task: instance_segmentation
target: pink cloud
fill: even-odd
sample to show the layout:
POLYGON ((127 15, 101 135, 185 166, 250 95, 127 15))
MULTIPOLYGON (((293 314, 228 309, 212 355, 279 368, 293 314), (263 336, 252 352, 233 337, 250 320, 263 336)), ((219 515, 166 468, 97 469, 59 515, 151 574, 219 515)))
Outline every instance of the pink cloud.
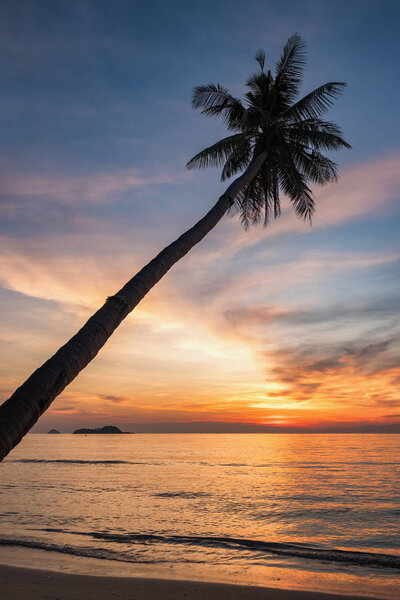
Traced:
POLYGON ((219 227, 218 236, 213 236, 213 245, 205 249, 205 253, 214 256, 233 256, 243 248, 257 244, 273 236, 294 232, 303 233, 308 233, 316 229, 334 226, 371 214, 388 209, 393 202, 399 198, 400 180, 400 155, 395 154, 382 159, 359 165, 350 166, 341 170, 341 176, 338 183, 323 187, 315 187, 316 210, 312 226, 296 217, 292 208, 284 200, 282 214, 280 218, 272 222, 266 229, 262 227, 253 228, 248 231, 240 230, 236 219, 227 220, 219 227))
POLYGON ((12 177, 4 176, 0 180, 2 196, 13 195, 25 197, 48 197, 55 201, 71 204, 75 204, 85 202, 91 204, 103 203, 112 194, 150 185, 166 183, 173 181, 175 177, 167 174, 157 173, 151 176, 143 176, 138 169, 131 168, 111 173, 97 174, 82 176, 67 176, 62 174, 40 175, 17 175, 12 177))

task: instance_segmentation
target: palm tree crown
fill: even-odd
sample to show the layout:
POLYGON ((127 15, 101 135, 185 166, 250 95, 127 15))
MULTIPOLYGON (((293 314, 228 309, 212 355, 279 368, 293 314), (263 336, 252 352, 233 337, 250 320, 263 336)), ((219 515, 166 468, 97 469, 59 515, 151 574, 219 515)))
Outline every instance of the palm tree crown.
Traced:
POLYGON ((351 147, 342 137, 340 128, 336 124, 320 119, 323 112, 331 106, 346 84, 342 82, 328 82, 298 100, 305 60, 305 44, 296 33, 287 42, 276 66, 275 75, 264 70, 265 54, 260 50, 255 57, 260 69, 246 81, 247 90, 243 101, 232 96, 227 89, 217 83, 195 87, 192 104, 194 108, 202 108, 202 114, 213 116, 222 116, 228 129, 234 133, 200 152, 186 164, 189 169, 223 165, 221 180, 223 181, 248 168, 258 155, 264 152, 267 157, 255 177, 243 187, 234 199, 245 227, 263 221, 266 226, 272 215, 275 219, 280 213, 280 192, 284 193, 291 201, 297 214, 301 217, 311 219, 314 209, 314 201, 309 183, 323 184, 337 180, 337 165, 321 153, 326 150, 336 150, 351 147))

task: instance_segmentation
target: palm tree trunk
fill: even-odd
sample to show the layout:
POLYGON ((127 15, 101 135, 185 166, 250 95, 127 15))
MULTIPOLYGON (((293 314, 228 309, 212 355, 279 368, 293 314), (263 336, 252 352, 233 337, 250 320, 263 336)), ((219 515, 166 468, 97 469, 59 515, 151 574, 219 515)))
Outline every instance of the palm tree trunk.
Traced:
POLYGON ((163 250, 129 281, 117 294, 109 297, 105 303, 70 340, 28 378, 0 408, 0 462, 30 429, 53 401, 79 373, 96 355, 117 327, 156 283, 161 279, 176 262, 188 253, 190 249, 202 240, 206 235, 220 220, 230 207, 241 188, 256 175, 267 156, 265 152, 258 156, 243 174, 232 183, 208 213, 190 229, 163 250))

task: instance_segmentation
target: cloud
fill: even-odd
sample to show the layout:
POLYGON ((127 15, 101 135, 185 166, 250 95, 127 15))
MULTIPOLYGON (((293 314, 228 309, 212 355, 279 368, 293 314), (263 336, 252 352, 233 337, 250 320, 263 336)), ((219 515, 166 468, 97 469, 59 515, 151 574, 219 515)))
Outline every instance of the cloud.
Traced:
POLYGON ((356 406, 363 407, 364 415, 379 413, 380 406, 400 406, 400 399, 396 382, 400 372, 400 352, 399 331, 379 338, 375 331, 363 338, 354 340, 350 343, 324 344, 319 335, 312 346, 304 344, 301 339, 291 345, 284 345, 260 352, 260 359, 266 361, 266 379, 279 387, 281 392, 270 396, 276 400, 286 398, 296 401, 306 401, 316 409, 318 406, 337 410, 341 404, 341 412, 344 416, 353 412, 356 406))
MULTIPOLYGON (((0 271, 3 285, 26 294, 53 299, 73 301, 95 304, 101 296, 89 290, 102 288, 103 298, 113 292, 113 282, 122 282, 134 273, 151 254, 150 245, 156 253, 160 248, 154 241, 161 235, 165 239, 165 231, 152 230, 152 222, 128 220, 131 230, 117 233, 111 229, 106 217, 79 214, 79 230, 65 233, 48 233, 40 239, 27 236, 21 239, 15 238, 9 234, 0 239, 1 251, 0 271), (84 277, 86 291, 75 292, 77 281, 84 277)), ((310 231, 290 214, 286 212, 268 231, 256 230, 246 233, 237 229, 237 223, 227 220, 211 235, 209 240, 191 253, 173 272, 178 271, 177 278, 172 274, 175 286, 179 279, 179 291, 185 293, 185 279, 190 284, 194 270, 207 282, 203 297, 208 299, 213 294, 217 296, 222 289, 228 294, 259 285, 260 271, 264 261, 275 267, 273 275, 275 289, 285 285, 293 277, 314 277, 319 270, 344 269, 346 264, 353 267, 394 260, 395 256, 371 255, 340 252, 310 255, 304 261, 292 260, 292 274, 287 263, 283 271, 279 257, 270 246, 258 242, 292 231, 310 231), (248 247, 253 247, 255 253, 250 257, 257 268, 230 274, 236 258, 248 247), (222 279, 218 270, 230 265, 222 279)), ((384 207, 394 198, 400 181, 400 157, 391 157, 359 167, 354 167, 345 171, 339 184, 321 191, 319 211, 315 220, 314 229, 336 224, 384 207)), ((169 177, 163 174, 148 177, 132 169, 113 173, 74 177, 58 176, 17 176, 8 187, 21 198, 36 196, 31 211, 39 211, 36 218, 40 221, 43 215, 40 211, 41 202, 72 203, 101 203, 123 190, 171 181, 169 177)), ((16 205, 6 194, 3 208, 16 205)), ((64 221, 74 218, 66 214, 64 221)), ((61 212, 58 219, 63 221, 61 212)))
MULTIPOLYGON (((210 240, 198 247, 149 294, 97 358, 71 387, 71 396, 63 396, 63 403, 76 409, 71 417, 96 421, 115 415, 122 422, 136 420, 203 420, 207 415, 216 420, 263 420, 275 418, 276 413, 289 420, 332 418, 339 409, 344 420, 358 406, 371 417, 398 405, 396 382, 400 376, 394 324, 398 295, 383 288, 380 281, 374 296, 371 284, 383 269, 392 269, 399 257, 393 249, 363 252, 328 249, 309 250, 299 245, 296 253, 282 251, 289 222, 284 214, 280 244, 274 244, 273 226, 251 245, 236 243, 237 238, 248 240, 233 221, 227 220, 210 235, 210 240), (360 284, 361 273, 369 279, 368 296, 360 284), (272 234, 271 243, 263 243, 272 234)), ((132 219, 123 231, 114 231, 105 217, 88 218, 86 228, 60 235, 52 233, 42 238, 3 236, 0 240, 0 276, 4 286, 23 294, 27 304, 23 308, 24 315, 35 298, 53 302, 51 309, 52 320, 58 308, 68 327, 45 325, 46 305, 37 312, 46 342, 38 336, 28 355, 16 361, 21 372, 30 371, 37 356, 47 359, 47 346, 65 342, 67 328, 74 328, 145 263, 151 247, 159 246, 159 235, 167 236, 166 232, 132 219)), ((96 187, 88 202, 103 202, 115 183, 96 187)), ((69 201, 60 191, 59 202, 69 201)), ((304 225, 294 221, 299 230, 304 231, 304 225)), ((366 207, 357 204, 360 215, 366 207)))
POLYGON ((174 176, 161 173, 145 176, 137 169, 132 168, 108 173, 99 173, 88 175, 67 176, 62 174, 40 175, 29 175, 15 174, 11 177, 3 175, 0 180, 0 196, 1 202, 0 207, 4 210, 14 206, 17 197, 35 199, 51 199, 51 201, 70 205, 95 204, 107 202, 113 195, 130 190, 147 186, 168 183, 175 180, 174 176))
MULTIPOLYGON (((362 407, 362 418, 379 418, 383 407, 400 407, 398 388, 400 372, 400 323, 398 317, 399 296, 394 288, 391 295, 381 295, 387 290, 378 290, 377 295, 359 296, 356 301, 352 295, 333 304, 326 300, 322 287, 321 300, 316 297, 304 307, 282 303, 282 293, 278 298, 278 302, 264 305, 252 304, 245 306, 241 297, 238 305, 224 311, 227 327, 252 347, 254 359, 265 367, 265 398, 254 401, 251 406, 264 410, 274 407, 288 411, 296 411, 296 405, 312 413, 323 413, 325 419, 337 413, 348 420, 357 407, 362 407)), ((330 270, 330 277, 337 279, 335 272, 330 270)), ((311 280, 317 281, 315 272, 311 280)), ((295 278, 294 290, 299 281, 295 278)), ((290 287, 285 294, 290 295, 290 287)))
POLYGON ((236 325, 242 322, 249 323, 254 323, 260 325, 264 323, 273 321, 291 325, 318 324, 339 320, 351 320, 349 321, 374 317, 396 317, 398 313, 398 308, 400 305, 400 297, 396 296, 392 298, 385 297, 357 303, 357 306, 345 304, 345 303, 299 310, 291 308, 283 309, 275 307, 261 306, 243 307, 227 311, 226 317, 232 325, 236 325))
POLYGON ((126 400, 128 399, 120 396, 119 396, 103 394, 99 394, 99 399, 102 400, 109 401, 113 403, 120 403, 128 401, 126 400))
POLYGON ((233 256, 245 248, 257 245, 275 236, 281 236, 291 233, 307 234, 322 228, 333 227, 352 221, 358 218, 381 213, 388 209, 392 203, 398 200, 400 185, 400 155, 395 154, 359 165, 353 165, 342 169, 338 183, 323 187, 315 187, 313 191, 316 199, 316 212, 313 218, 313 223, 312 227, 296 217, 292 208, 287 202, 283 201, 282 215, 265 229, 261 227, 252 228, 248 231, 238 230, 236 220, 226 224, 226 229, 218 246, 219 252, 229 254, 233 256))
POLYGON ((400 155, 395 155, 365 164, 344 169, 338 184, 323 188, 316 193, 317 199, 317 210, 314 220, 315 227, 335 225, 374 212, 380 212, 392 202, 398 199, 400 179, 400 155))

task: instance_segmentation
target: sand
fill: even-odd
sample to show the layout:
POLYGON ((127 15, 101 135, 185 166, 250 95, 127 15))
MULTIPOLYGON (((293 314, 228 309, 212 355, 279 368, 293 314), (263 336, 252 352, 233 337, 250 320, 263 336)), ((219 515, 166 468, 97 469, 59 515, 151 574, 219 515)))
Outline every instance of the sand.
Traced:
POLYGON ((0 600, 138 600, 300 600, 335 600, 341 599, 354 600, 361 596, 349 596, 303 591, 293 591, 269 588, 215 583, 173 580, 119 577, 105 577, 89 575, 68 574, 59 572, 0 565, 0 600))

